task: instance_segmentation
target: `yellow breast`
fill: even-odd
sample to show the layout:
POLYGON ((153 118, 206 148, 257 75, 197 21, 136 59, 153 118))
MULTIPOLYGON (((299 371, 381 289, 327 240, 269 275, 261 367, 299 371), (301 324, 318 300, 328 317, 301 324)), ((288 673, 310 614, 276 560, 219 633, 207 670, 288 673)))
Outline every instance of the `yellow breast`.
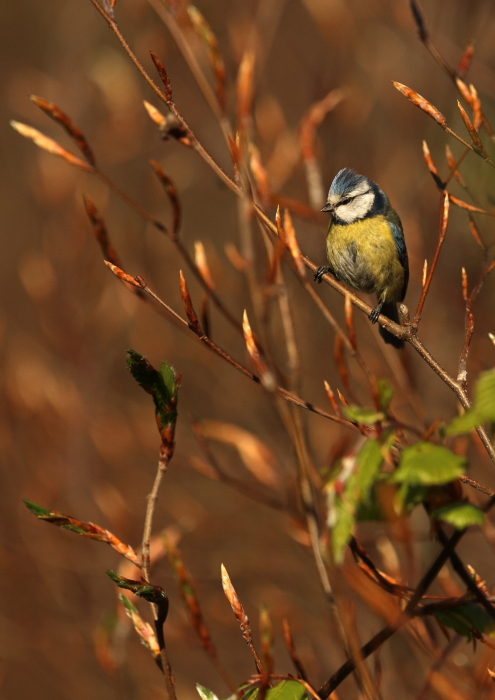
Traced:
POLYGON ((404 271, 399 259, 396 246, 390 226, 383 215, 359 220, 349 225, 339 225, 332 222, 327 235, 327 253, 330 266, 338 277, 358 290, 376 294, 380 300, 391 301, 400 299, 404 281, 404 271))

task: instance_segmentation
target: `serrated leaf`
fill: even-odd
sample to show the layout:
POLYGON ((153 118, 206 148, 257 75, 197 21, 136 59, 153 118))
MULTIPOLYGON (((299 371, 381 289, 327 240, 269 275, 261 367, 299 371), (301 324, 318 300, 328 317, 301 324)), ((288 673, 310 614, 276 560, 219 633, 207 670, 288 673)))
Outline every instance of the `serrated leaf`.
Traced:
POLYGON ((490 636, 494 636, 495 630, 495 622, 487 611, 474 601, 470 601, 465 604, 456 607, 449 610, 438 610, 434 612, 434 616, 444 625, 453 629, 459 634, 467 637, 468 641, 471 640, 473 631, 490 636))
POLYGON ((484 515, 482 510, 476 506, 470 503, 456 502, 441 507, 435 510, 431 513, 432 517, 436 518, 454 526, 456 529, 461 530, 473 525, 482 525, 484 521, 484 515))
POLYGON ((379 400, 380 406, 383 411, 386 411, 389 405, 393 395, 393 389, 390 383, 387 379, 379 379, 377 383, 378 385, 379 400))
POLYGON ((458 477, 463 473, 466 461, 461 457, 443 447, 424 442, 419 442, 403 451, 398 469, 391 475, 390 480, 395 483, 401 483, 417 485, 431 485, 447 483, 458 477))
POLYGON ((383 420, 385 417, 384 413, 371 409, 361 408, 357 406, 345 406, 343 409, 345 414, 348 419, 361 424, 368 425, 383 420))
POLYGON ((474 391, 474 401, 472 407, 463 414, 455 418, 446 429, 447 435, 452 435, 470 432, 473 429, 486 422, 495 420, 495 368, 481 374, 474 391))
POLYGON ((197 692, 202 700, 219 700, 217 696, 210 690, 203 686, 198 683, 196 685, 197 692))

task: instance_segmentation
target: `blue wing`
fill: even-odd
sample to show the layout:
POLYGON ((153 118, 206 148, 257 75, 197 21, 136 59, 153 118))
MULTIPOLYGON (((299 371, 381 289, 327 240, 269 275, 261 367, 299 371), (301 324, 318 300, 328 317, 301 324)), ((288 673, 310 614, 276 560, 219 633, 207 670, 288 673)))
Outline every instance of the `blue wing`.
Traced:
POLYGON ((409 275, 408 255, 400 219, 398 223, 388 220, 388 221, 395 243, 400 263, 404 269, 404 283, 402 293, 401 302, 404 298, 407 290, 409 275))

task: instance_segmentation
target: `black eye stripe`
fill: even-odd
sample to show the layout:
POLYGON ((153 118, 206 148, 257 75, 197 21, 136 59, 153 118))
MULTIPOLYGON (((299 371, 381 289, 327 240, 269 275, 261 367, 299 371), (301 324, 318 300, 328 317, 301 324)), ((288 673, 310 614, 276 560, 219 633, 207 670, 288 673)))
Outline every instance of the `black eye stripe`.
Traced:
POLYGON ((357 197, 367 194, 371 192, 370 188, 369 190, 366 191, 354 196, 350 197, 346 197, 342 199, 339 201, 337 206, 343 205, 347 204, 351 202, 357 197))

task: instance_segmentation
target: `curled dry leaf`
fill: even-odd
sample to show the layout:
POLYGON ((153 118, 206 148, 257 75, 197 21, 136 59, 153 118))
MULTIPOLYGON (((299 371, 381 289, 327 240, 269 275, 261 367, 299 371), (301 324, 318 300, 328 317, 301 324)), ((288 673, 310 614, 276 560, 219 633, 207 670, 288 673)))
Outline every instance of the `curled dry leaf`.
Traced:
POLYGON ((206 438, 220 442, 236 448, 243 463, 250 473, 259 481, 268 487, 276 489, 280 487, 281 483, 279 465, 274 453, 257 437, 246 430, 235 425, 223 422, 206 420, 201 422, 201 431, 206 438))
POLYGON ((41 149, 53 155, 60 157, 69 163, 87 172, 94 172, 93 166, 72 154, 52 139, 48 137, 41 132, 34 128, 11 119, 10 124, 18 133, 34 142, 41 149))
POLYGON ((151 159, 150 164, 153 170, 159 179, 166 193, 172 208, 173 213, 172 224, 172 239, 178 240, 182 217, 182 210, 176 187, 173 181, 163 170, 158 162, 151 159))
POLYGON ((465 190, 466 184, 463 179, 457 167, 457 165, 450 148, 447 143, 445 148, 447 161, 450 170, 454 173, 454 176, 458 182, 465 190))
POLYGON ((471 41, 466 47, 463 53, 459 62, 457 72, 461 79, 464 79, 470 67, 472 60, 474 52, 474 45, 471 41))
POLYGON ((433 161, 427 144, 424 139, 422 143, 423 149, 423 154, 428 168, 434 180, 438 187, 442 190, 445 188, 445 184, 442 180, 435 165, 433 161))
POLYGON ((165 91, 165 99, 167 104, 172 104, 172 91, 170 81, 166 70, 163 64, 154 53, 150 51, 150 55, 162 81, 165 91))
POLYGON ((458 108, 466 128, 470 135, 472 142, 473 147, 482 155, 485 157, 488 157, 483 145, 474 125, 471 121, 468 115, 459 101, 457 101, 458 108))
POLYGON ((475 212, 484 214, 492 216, 495 216, 495 212, 493 212, 477 207, 466 202, 454 196, 449 194, 448 198, 451 203, 461 208, 471 212, 475 212))
POLYGON ((406 97, 414 104, 431 117, 443 128, 447 127, 447 120, 436 107, 433 106, 429 101, 410 88, 396 81, 392 81, 397 90, 406 97))
POLYGON ((181 269, 179 276, 180 276, 180 291, 185 310, 191 329, 199 336, 203 336, 204 334, 193 306, 191 297, 183 274, 181 269))
POLYGON ((104 258, 115 266, 121 269, 121 264, 119 258, 115 249, 110 242, 107 230, 104 221, 96 207, 89 197, 83 194, 83 200, 85 209, 92 226, 94 234, 101 248, 104 258))
POLYGON ((96 162, 93 152, 86 138, 83 133, 62 110, 59 109, 55 104, 35 95, 31 95, 30 98, 39 108, 63 127, 76 144, 85 157, 89 164, 95 166, 96 162))
POLYGON ((142 288, 143 286, 137 279, 126 273, 121 269, 117 266, 106 260, 104 262, 107 267, 120 279, 128 283, 137 288, 142 288))

